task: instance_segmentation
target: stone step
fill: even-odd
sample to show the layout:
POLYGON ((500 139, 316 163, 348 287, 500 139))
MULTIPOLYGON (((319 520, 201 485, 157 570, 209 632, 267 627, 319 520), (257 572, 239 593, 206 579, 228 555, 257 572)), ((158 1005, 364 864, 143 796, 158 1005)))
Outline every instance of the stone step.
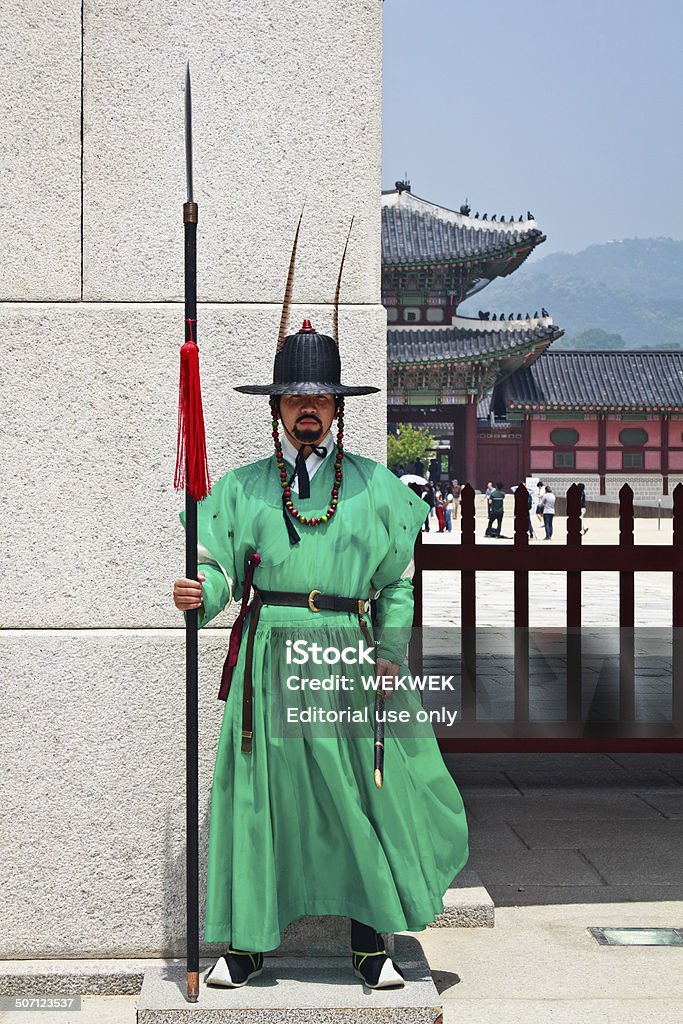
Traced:
POLYGON ((444 895, 444 912, 438 915, 428 928, 459 927, 493 927, 495 923, 495 907, 492 899, 475 870, 465 868, 459 873, 454 883, 444 895))
POLYGON ((328 1024, 442 1024, 442 1005, 420 943, 413 936, 397 934, 395 938, 395 958, 405 973, 406 985, 401 989, 371 990, 353 973, 350 957, 308 957, 266 956, 264 973, 240 989, 223 989, 206 986, 203 978, 214 961, 200 961, 200 990, 198 1003, 189 1003, 186 998, 186 973, 184 963, 151 968, 146 971, 138 1003, 137 1024, 185 1024, 195 1015, 213 1024, 328 1024))
MULTIPOLYGON (((164 971, 174 966, 173 961, 156 958, 102 959, 21 959, 0 961, 0 995, 84 994, 105 996, 139 993, 146 973, 153 969, 164 971)), ((350 947, 350 923, 348 917, 304 917, 285 928, 281 945, 267 956, 284 960, 309 954, 312 947, 323 956, 342 958, 346 964, 350 947)), ((496 908, 475 871, 464 869, 444 895, 444 911, 427 928, 480 927, 494 927, 496 908)), ((221 952, 221 945, 201 943, 201 954, 209 966, 221 952)), ((384 934, 386 948, 392 955, 396 955, 395 943, 406 936, 384 934)), ((184 969, 184 957, 180 957, 180 966, 184 969)))
POLYGON ((159 965, 159 958, 138 959, 102 959, 6 960, 0 961, 0 995, 93 995, 106 996, 135 995, 140 992, 146 970, 159 965))

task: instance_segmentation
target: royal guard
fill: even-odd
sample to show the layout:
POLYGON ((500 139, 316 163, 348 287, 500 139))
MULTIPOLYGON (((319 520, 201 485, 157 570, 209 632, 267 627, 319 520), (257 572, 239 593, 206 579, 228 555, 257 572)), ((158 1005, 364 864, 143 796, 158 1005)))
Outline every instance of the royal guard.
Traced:
MULTIPOLYGON (((386 724, 377 732, 378 707, 420 708, 414 689, 400 690, 413 616, 412 561, 414 542, 430 509, 382 464, 344 450, 344 398, 379 392, 378 386, 342 384, 338 324, 341 268, 336 288, 332 335, 317 332, 307 318, 296 333, 286 334, 297 247, 294 241, 271 383, 238 385, 238 391, 271 399, 273 455, 225 473, 197 505, 198 579, 177 579, 173 592, 175 607, 186 613, 197 608, 201 629, 232 601, 242 601, 231 635, 219 696, 225 703, 212 784, 204 940, 225 943, 225 950, 204 980, 211 985, 238 988, 263 971, 264 953, 279 947, 285 926, 304 915, 341 915, 351 918, 351 968, 371 989, 405 985, 403 970, 386 952, 381 933, 423 930, 443 909, 443 895, 468 859, 468 829, 462 798, 444 763, 432 727, 386 724), (375 700, 375 716, 363 716, 373 699, 359 683, 361 668, 335 677, 355 680, 356 688, 292 693, 291 644, 313 631, 335 650, 349 647, 349 638, 374 653, 373 675, 390 679, 375 700), (311 710, 346 705, 361 723, 354 731, 284 723, 283 708, 290 698, 311 710)), ((299 678, 330 675, 330 667, 308 666, 299 678)))

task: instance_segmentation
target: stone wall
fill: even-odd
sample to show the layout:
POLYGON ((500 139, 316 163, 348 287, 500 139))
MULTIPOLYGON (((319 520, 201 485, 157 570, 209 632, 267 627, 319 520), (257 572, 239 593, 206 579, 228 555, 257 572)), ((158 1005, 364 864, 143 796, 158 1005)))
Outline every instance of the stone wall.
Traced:
MULTIPOLYGON (((214 480, 229 468, 270 452, 268 401, 237 394, 231 384, 269 380, 291 243, 300 209, 305 205, 291 327, 307 315, 319 329, 329 331, 337 270, 350 218, 356 216, 344 276, 340 330, 345 380, 385 385, 385 316, 380 300, 380 215, 381 0, 319 0, 171 2, 9 0, 3 25, 11 58, 0 72, 6 143, 0 151, 3 185, 1 315, 5 369, 2 402, 4 589, 2 632, 3 693, 0 736, 5 820, 0 859, 6 871, 0 953, 3 957, 84 957, 182 955, 184 946, 184 633, 171 599, 172 580, 183 573, 182 496, 173 491, 177 409, 178 350, 182 342, 184 151, 182 83, 187 58, 194 78, 195 198, 199 204, 199 339, 210 466, 214 480)), ((200 636, 200 671, 202 916, 211 767, 224 705, 215 700, 227 633, 211 628, 200 636)), ((347 403, 348 448, 381 459, 385 456, 385 392, 347 403)))
POLYGON ((627 482, 634 491, 634 504, 653 505, 661 498, 663 507, 671 506, 671 495, 674 488, 683 478, 678 475, 669 475, 669 495, 663 495, 663 477, 659 474, 607 473, 605 479, 605 495, 600 495, 600 477, 596 474, 577 474, 576 478, 567 475, 547 474, 533 471, 531 475, 540 477, 545 484, 549 484, 558 495, 563 497, 573 482, 581 482, 585 484, 587 500, 605 503, 619 503, 619 490, 627 482))

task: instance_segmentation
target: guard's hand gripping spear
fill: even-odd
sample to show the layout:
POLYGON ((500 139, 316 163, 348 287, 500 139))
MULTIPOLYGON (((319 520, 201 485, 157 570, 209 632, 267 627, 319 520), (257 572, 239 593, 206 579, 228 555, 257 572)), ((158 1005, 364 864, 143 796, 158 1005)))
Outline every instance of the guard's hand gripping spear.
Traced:
MULTIPOLYGON (((193 200, 191 95, 190 69, 187 63, 185 82, 185 129, 187 200, 183 205, 184 239, 185 340, 180 352, 180 373, 178 417, 177 455, 174 481, 176 490, 185 488, 186 567, 185 574, 188 579, 197 580, 197 503, 210 494, 210 480, 207 462, 197 343, 196 242, 198 207, 193 200)), ((186 611, 186 840, 187 958, 187 997, 189 1002, 197 1002, 199 993, 198 831, 198 619, 197 608, 186 611)))

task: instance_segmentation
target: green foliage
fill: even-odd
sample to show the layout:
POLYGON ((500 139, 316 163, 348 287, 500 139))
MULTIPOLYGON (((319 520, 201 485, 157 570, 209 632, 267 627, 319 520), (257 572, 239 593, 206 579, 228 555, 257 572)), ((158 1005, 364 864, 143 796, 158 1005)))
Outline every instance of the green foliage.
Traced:
POLYGON ((418 458, 426 465, 428 456, 434 448, 434 439, 427 429, 422 427, 414 427, 408 423, 400 426, 398 435, 389 434, 387 438, 387 466, 393 471, 402 467, 407 473, 418 458))
POLYGON ((476 317, 478 308, 504 314, 506 319, 511 311, 532 314, 545 306, 557 325, 565 330, 567 338, 553 344, 553 348, 576 347, 576 339, 594 329, 623 338, 625 348, 677 348, 683 346, 683 241, 661 238, 629 239, 591 246, 578 254, 556 253, 526 261, 511 277, 497 279, 460 307, 462 315, 476 317))

